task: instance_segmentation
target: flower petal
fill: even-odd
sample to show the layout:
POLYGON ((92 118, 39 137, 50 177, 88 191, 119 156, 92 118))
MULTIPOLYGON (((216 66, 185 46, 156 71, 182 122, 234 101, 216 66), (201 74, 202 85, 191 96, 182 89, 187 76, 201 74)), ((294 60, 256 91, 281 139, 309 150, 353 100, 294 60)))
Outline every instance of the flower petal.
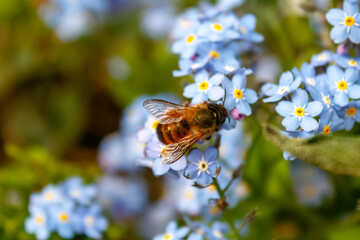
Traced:
POLYGON ((294 78, 293 74, 289 71, 283 73, 282 74, 279 81, 279 85, 282 86, 287 86, 291 84, 293 82, 294 78))
POLYGON ((209 82, 214 84, 216 85, 220 85, 218 84, 222 83, 223 79, 225 78, 224 74, 216 73, 218 74, 216 74, 209 79, 209 82))
POLYGON ((353 83, 359 80, 360 79, 360 75, 358 70, 355 68, 347 68, 345 72, 345 77, 344 77, 346 82, 349 83, 353 83))
POLYGON ((243 89, 246 85, 246 76, 243 74, 235 74, 232 79, 233 85, 235 88, 239 89, 243 89))
POLYGON ((295 91, 292 96, 292 100, 293 104, 297 107, 306 105, 308 102, 308 95, 306 91, 301 89, 299 89, 295 91))
POLYGON ((197 104, 207 100, 207 95, 203 92, 198 92, 193 98, 191 102, 193 104, 197 104))
POLYGON ((300 126, 306 131, 312 131, 317 129, 318 127, 318 122, 313 118, 308 116, 304 116, 303 118, 302 116, 302 119, 300 123, 300 126))
POLYGON ((201 172, 199 177, 198 177, 196 181, 199 185, 204 186, 208 186, 212 181, 212 177, 208 174, 205 172, 201 172))
POLYGON ((213 162, 214 161, 218 158, 219 152, 217 148, 213 146, 209 146, 211 147, 206 148, 204 152, 204 157, 205 161, 209 162, 213 162))
POLYGON ((193 179, 197 177, 199 172, 199 171, 198 167, 194 164, 193 163, 189 163, 185 168, 183 173, 185 177, 189 179, 193 179))
POLYGON ((334 102, 341 107, 342 107, 346 106, 349 102, 349 98, 347 94, 343 91, 338 91, 340 92, 336 92, 334 98, 334 102))
POLYGON ((352 85, 348 87, 348 91, 349 97, 353 99, 357 99, 360 98, 360 85, 355 84, 353 85, 352 85))
POLYGON ((245 114, 243 115, 249 116, 251 113, 251 108, 249 104, 245 101, 244 100, 240 100, 240 102, 239 100, 237 104, 236 102, 236 107, 240 113, 245 114))
POLYGON ((305 108, 305 113, 306 113, 313 117, 317 116, 322 112, 323 108, 323 104, 319 101, 312 101, 314 102, 310 102, 305 108))
POLYGON ((180 159, 169 165, 171 168, 172 169, 176 171, 182 170, 186 167, 187 163, 185 155, 184 157, 183 155, 180 159))
POLYGON ((288 116, 292 113, 293 113, 295 109, 293 103, 292 103, 288 101, 283 101, 279 102, 275 109, 277 113, 284 117, 288 116))
POLYGON ((343 42, 348 36, 347 27, 343 24, 339 25, 335 25, 332 30, 331 29, 330 35, 334 42, 338 44, 339 43, 343 42))
POLYGON ((189 98, 193 98, 195 95, 198 89, 199 89, 197 84, 195 83, 191 84, 190 84, 186 86, 185 86, 183 94, 184 97, 189 98))
POLYGON ((245 98, 247 102, 251 104, 256 102, 257 100, 257 95, 255 91, 251 89, 245 89, 244 92, 244 98, 245 98))
POLYGON ((333 8, 328 11, 326 15, 326 18, 331 25, 336 25, 344 21, 344 16, 345 18, 344 12, 343 10, 335 8, 333 8))
POLYGON ((192 149, 189 153, 187 157, 187 159, 189 162, 196 163, 201 160, 203 156, 203 152, 200 149, 196 148, 194 149, 192 149))
POLYGON ((294 116, 288 116, 283 119, 282 124, 286 129, 286 130, 290 131, 294 131, 298 128, 300 124, 298 118, 294 116))
POLYGON ((199 71, 195 73, 195 79, 196 83, 200 83, 205 81, 207 82, 209 78, 209 75, 207 71, 203 69, 199 70, 199 71))
POLYGON ((350 30, 350 32, 349 37, 352 42, 358 44, 360 44, 360 27, 352 27, 350 30))
POLYGON ((209 87, 208 94, 208 98, 213 101, 216 101, 224 97, 225 91, 222 87, 218 86, 214 86, 210 88, 209 87))
POLYGON ((162 163, 162 158, 158 158, 154 161, 152 169, 155 176, 159 176, 163 175, 169 171, 170 167, 169 165, 166 165, 162 163))

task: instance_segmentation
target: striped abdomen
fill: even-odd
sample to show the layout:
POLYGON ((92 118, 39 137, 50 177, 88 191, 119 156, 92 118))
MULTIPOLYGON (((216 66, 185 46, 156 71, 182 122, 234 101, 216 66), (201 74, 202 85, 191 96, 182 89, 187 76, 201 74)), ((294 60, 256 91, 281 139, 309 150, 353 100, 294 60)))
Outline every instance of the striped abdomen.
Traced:
POLYGON ((165 145, 177 142, 183 138, 189 133, 190 127, 187 121, 185 120, 181 120, 183 121, 167 124, 158 124, 157 128, 156 129, 157 135, 160 141, 165 145))

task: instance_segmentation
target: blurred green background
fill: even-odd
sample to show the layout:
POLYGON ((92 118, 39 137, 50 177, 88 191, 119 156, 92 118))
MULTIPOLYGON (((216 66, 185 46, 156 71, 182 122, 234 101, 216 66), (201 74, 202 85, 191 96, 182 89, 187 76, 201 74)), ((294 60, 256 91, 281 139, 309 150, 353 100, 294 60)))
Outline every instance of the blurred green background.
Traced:
MULTIPOLYGON (((143 5, 139 4, 129 10, 123 9, 107 14, 101 24, 97 24, 90 33, 71 41, 63 41, 58 38, 53 29, 46 25, 38 13, 38 8, 46 0, 0 0, 0 162, 0 239, 35 239, 24 232, 24 220, 28 215, 27 207, 30 193, 40 191, 46 184, 63 180, 68 176, 81 175, 89 182, 102 175, 97 162, 97 148, 103 137, 119 128, 119 120, 123 109, 139 95, 166 92, 182 93, 182 84, 192 78, 172 78, 172 71, 177 69, 178 57, 170 52, 170 42, 168 38, 152 39, 141 30, 141 18, 144 11, 143 5)), ((249 161, 244 171, 244 179, 250 184, 251 194, 232 212, 242 218, 251 208, 258 207, 259 215, 250 226, 249 239, 360 239, 360 213, 355 210, 360 191, 360 181, 356 178, 329 174, 333 189, 333 197, 329 197, 318 207, 308 207, 300 203, 294 193, 296 185, 300 186, 302 182, 292 182, 291 162, 284 161, 281 151, 265 140, 261 133, 259 124, 254 116, 244 121, 254 139, 250 149, 249 161)), ((314 2, 310 1, 276 0, 249 0, 235 12, 240 14, 253 13, 257 18, 257 31, 265 36, 265 40, 261 45, 262 53, 256 61, 261 61, 262 56, 269 56, 279 62, 279 70, 274 69, 272 74, 276 77, 283 71, 298 67, 324 48, 335 49, 329 38, 324 15, 327 10, 313 11, 314 2)), ((136 239, 135 230, 120 222, 112 225, 105 235, 107 239, 136 239)), ((178 1, 173 1, 179 13, 189 6, 196 6, 197 1, 178 1)), ((252 85, 259 89, 262 80, 251 77, 252 85)), ((257 119, 267 119, 266 112, 258 110, 257 119)), ((335 6, 337 1, 329 2, 329 7, 335 6)))

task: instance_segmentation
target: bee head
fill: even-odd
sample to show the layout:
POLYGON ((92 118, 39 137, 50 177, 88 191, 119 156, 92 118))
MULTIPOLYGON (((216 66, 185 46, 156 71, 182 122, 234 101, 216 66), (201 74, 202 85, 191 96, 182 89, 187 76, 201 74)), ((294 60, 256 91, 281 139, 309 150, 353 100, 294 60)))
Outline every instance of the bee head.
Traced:
POLYGON ((228 114, 226 109, 223 104, 219 104, 211 103, 209 105, 209 109, 213 112, 216 118, 216 124, 217 126, 221 126, 225 121, 226 118, 228 118, 228 114))

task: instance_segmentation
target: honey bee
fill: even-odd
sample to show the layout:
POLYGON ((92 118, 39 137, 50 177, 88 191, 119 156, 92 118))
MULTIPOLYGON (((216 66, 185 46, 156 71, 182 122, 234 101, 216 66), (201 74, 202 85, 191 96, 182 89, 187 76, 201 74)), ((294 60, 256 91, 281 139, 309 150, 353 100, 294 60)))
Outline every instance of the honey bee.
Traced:
POLYGON ((165 145, 165 148, 161 154, 163 164, 169 164, 173 163, 183 156, 188 149, 198 140, 208 140, 214 132, 218 131, 229 115, 223 105, 214 103, 205 102, 191 106, 187 103, 180 105, 165 101, 156 99, 149 99, 144 102, 143 105, 146 110, 160 122, 155 129, 159 140, 165 145))

